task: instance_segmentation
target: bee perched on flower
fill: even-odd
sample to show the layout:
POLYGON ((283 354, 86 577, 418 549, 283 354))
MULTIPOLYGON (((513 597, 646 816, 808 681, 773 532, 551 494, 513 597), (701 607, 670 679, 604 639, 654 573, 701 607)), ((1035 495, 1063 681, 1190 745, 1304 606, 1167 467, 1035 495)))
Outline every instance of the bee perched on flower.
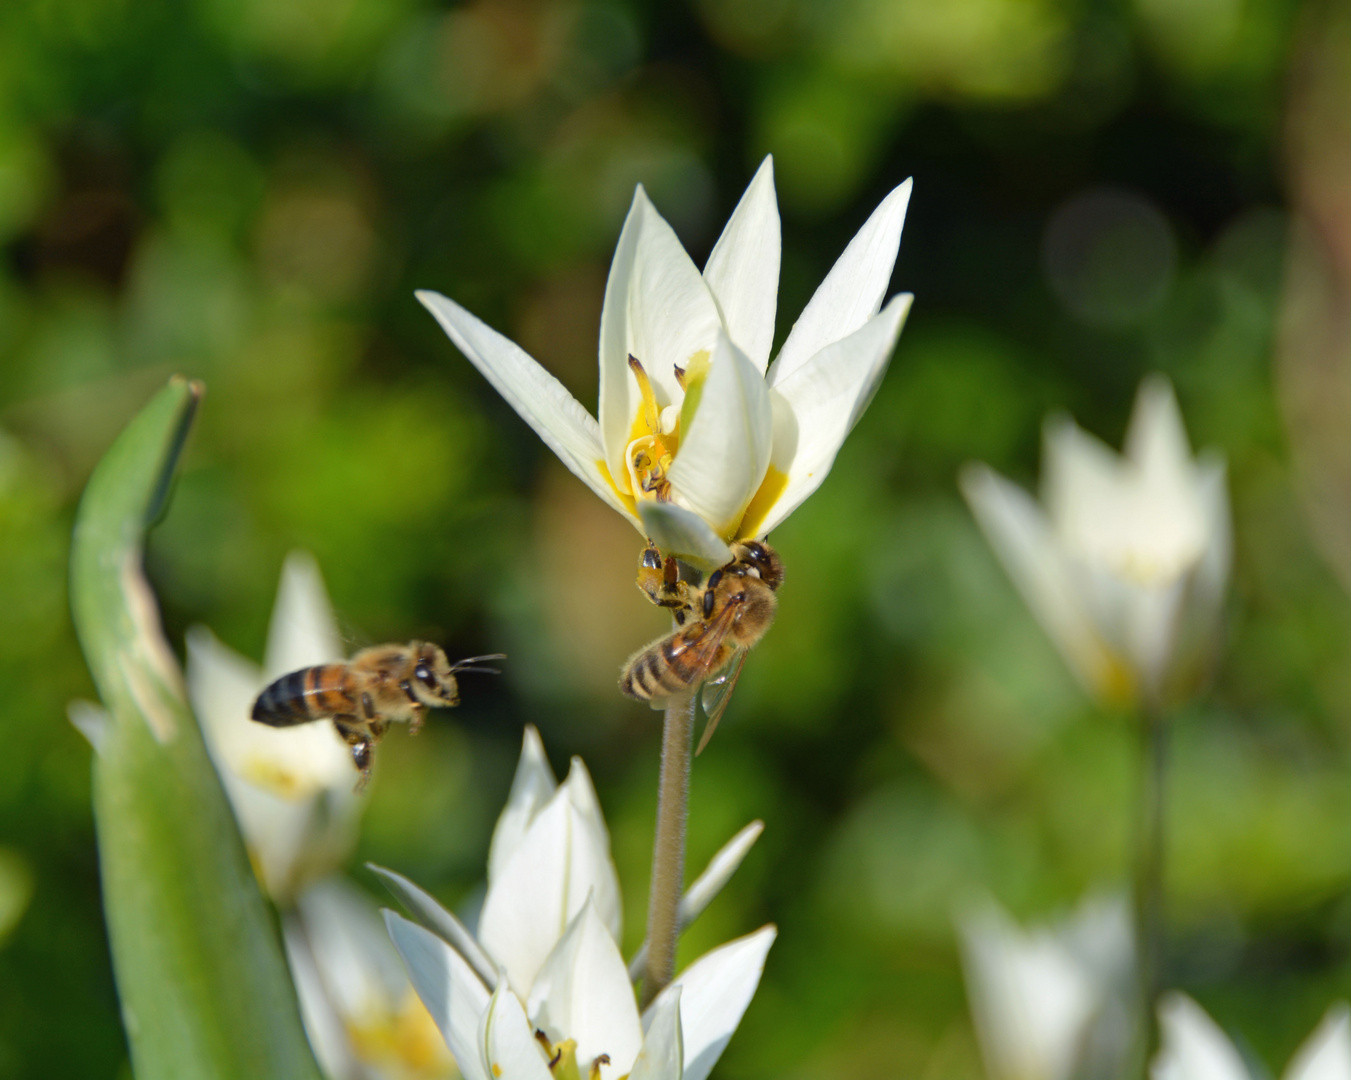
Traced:
POLYGON ((771 365, 780 260, 780 228, 771 159, 764 160, 719 238, 701 274, 641 186, 636 191, 611 265, 601 318, 599 421, 523 350, 438 292, 417 293, 453 341, 574 474, 662 551, 708 570, 733 562, 732 541, 762 538, 810 495, 825 478, 845 437, 869 401, 890 356, 913 298, 901 293, 884 306, 911 188, 909 180, 891 192, 859 231, 811 299, 771 365))

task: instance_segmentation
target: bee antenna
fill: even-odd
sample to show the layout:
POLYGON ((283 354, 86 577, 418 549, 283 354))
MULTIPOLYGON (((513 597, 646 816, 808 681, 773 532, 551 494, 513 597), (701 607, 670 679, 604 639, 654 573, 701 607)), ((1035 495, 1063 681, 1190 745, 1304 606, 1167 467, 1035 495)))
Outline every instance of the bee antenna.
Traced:
POLYGON ((498 670, 494 668, 481 666, 475 666, 479 661, 507 659, 506 654, 487 654, 479 656, 472 657, 456 662, 450 669, 452 673, 466 672, 500 674, 498 670))

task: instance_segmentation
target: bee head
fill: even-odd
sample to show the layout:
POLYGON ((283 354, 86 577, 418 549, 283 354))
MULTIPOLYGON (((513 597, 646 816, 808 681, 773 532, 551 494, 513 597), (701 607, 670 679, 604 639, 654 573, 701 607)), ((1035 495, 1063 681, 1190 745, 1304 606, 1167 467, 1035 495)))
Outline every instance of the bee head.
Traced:
POLYGON ((738 562, 755 570, 761 579, 772 590, 777 591, 784 579, 783 565, 776 551, 765 542, 752 540, 735 545, 735 552, 738 562))
POLYGON ((422 643, 416 648, 413 672, 408 682, 417 698, 424 704, 436 707, 451 707, 459 704, 458 686, 454 671, 443 650, 435 644, 422 643))

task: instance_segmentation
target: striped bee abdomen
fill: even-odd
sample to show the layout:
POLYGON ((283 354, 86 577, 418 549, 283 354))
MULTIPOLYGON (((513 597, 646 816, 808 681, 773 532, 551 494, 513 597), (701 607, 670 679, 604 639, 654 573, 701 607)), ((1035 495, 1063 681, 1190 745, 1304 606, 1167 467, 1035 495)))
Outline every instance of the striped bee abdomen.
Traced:
POLYGON ((291 726, 336 715, 354 713, 356 706, 355 699, 347 688, 348 668, 346 664, 328 664, 294 671, 276 680, 263 690, 254 704, 251 716, 254 721, 277 727, 291 726))
POLYGON ((621 692, 640 701, 662 699, 689 688, 725 662, 732 653, 731 645, 720 643, 709 657, 698 647, 707 630, 706 625, 700 625, 689 631, 679 631, 654 643, 631 658, 620 678, 621 692))

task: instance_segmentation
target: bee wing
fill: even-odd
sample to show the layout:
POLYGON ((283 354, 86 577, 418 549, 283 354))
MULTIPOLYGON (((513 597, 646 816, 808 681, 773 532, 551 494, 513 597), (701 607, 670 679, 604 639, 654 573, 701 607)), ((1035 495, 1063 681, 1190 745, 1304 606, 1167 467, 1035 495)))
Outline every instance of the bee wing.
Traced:
POLYGON ((707 718, 702 736, 696 750, 696 757, 705 748, 725 711, 741 674, 748 653, 747 649, 738 649, 734 655, 722 669, 720 673, 709 679, 704 685, 701 697, 702 704, 707 718))

